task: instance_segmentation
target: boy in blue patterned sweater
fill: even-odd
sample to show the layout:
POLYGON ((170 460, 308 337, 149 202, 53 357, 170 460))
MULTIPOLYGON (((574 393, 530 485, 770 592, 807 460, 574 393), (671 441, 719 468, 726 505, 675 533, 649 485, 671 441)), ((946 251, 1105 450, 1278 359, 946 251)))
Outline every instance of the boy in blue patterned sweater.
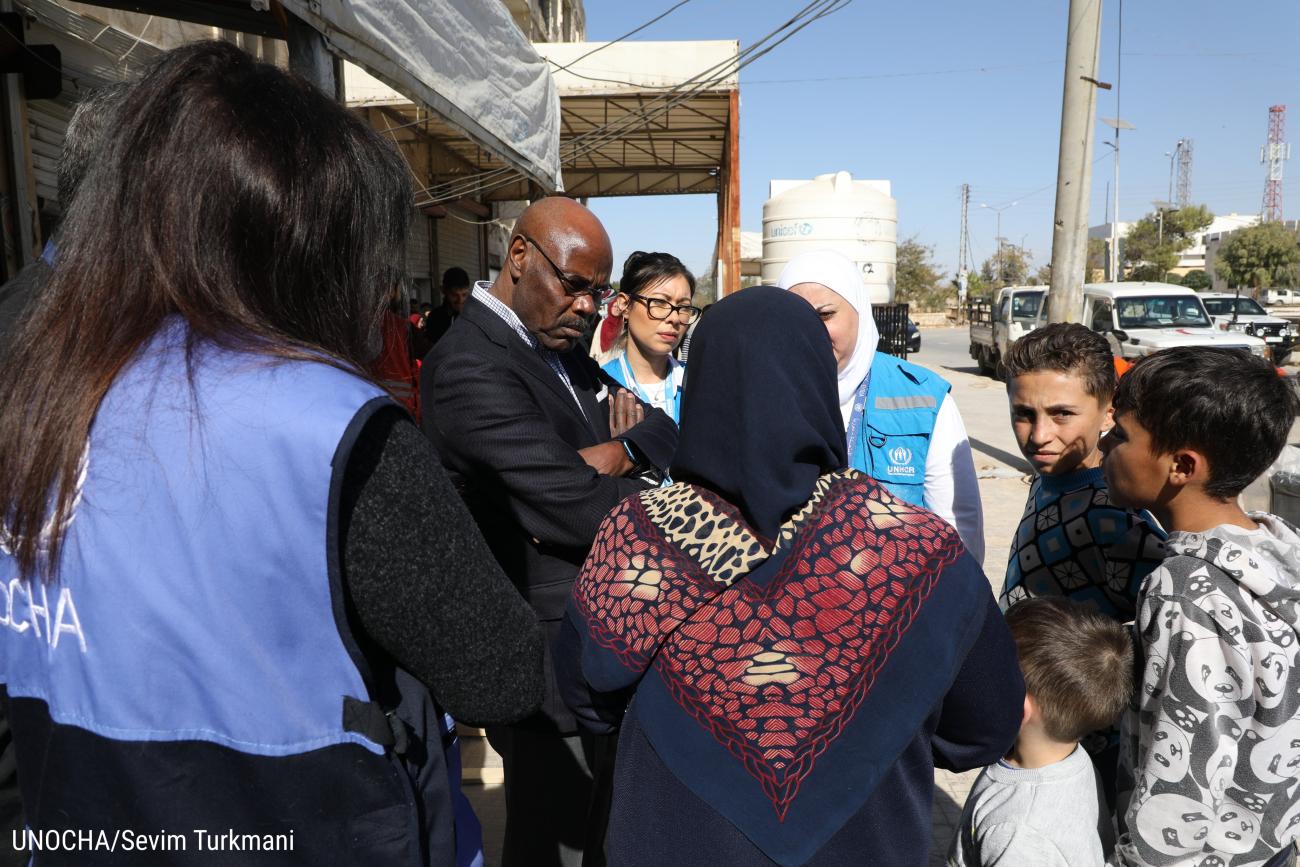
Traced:
POLYGON ((1117 380, 1109 346, 1102 336, 1079 324, 1052 324, 1031 332, 1013 345, 1005 360, 1012 425, 1020 450, 1037 471, 1023 517, 1013 541, 1000 602, 1004 610, 1021 599, 1043 596, 1065 596, 1123 622, 1132 621, 1141 580, 1164 558, 1163 533, 1148 515, 1111 504, 1101 467, 1100 439, 1112 423, 1111 402, 1117 380))
MULTIPOLYGON (((1020 449, 1037 472, 1020 525, 1013 540, 1000 604, 1004 611, 1018 600, 1048 596, 1066 597, 1124 623, 1134 620, 1138 595, 1143 579, 1159 566, 1165 555, 1165 534, 1148 514, 1112 504, 1101 466, 1100 439, 1113 423, 1112 399, 1118 382, 1108 341, 1081 324, 1045 325, 1015 342, 1005 359, 1012 426, 1020 449)), ((1120 742, 1117 724, 1083 738, 1081 743, 1094 762, 1108 805, 1114 807, 1120 742)))

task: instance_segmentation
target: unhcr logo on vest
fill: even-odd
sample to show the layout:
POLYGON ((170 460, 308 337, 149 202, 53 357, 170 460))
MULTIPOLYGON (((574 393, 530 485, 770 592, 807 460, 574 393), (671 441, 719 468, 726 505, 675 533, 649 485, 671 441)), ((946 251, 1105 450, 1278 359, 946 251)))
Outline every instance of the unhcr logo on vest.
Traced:
POLYGON ((887 454, 890 464, 887 471, 893 475, 915 476, 917 470, 912 465, 913 453, 909 448, 898 446, 888 450, 887 454))

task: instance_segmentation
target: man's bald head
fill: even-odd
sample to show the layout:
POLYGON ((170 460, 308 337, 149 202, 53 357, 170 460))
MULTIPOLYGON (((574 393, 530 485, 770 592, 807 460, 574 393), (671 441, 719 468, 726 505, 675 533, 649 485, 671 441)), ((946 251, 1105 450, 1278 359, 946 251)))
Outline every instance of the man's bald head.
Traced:
POLYGON ((605 229, 593 213, 573 199, 555 196, 533 203, 517 220, 502 271, 492 290, 495 295, 511 307, 524 325, 544 347, 557 351, 568 351, 588 327, 587 319, 596 312, 597 301, 590 292, 598 292, 608 284, 612 267, 612 248, 605 229))
POLYGON ((544 245, 548 254, 555 258, 576 246, 584 246, 597 253, 603 251, 612 263, 612 247, 609 237, 600 221, 589 209, 573 199, 561 196, 552 196, 538 201, 529 206, 516 221, 515 233, 525 235, 544 245))

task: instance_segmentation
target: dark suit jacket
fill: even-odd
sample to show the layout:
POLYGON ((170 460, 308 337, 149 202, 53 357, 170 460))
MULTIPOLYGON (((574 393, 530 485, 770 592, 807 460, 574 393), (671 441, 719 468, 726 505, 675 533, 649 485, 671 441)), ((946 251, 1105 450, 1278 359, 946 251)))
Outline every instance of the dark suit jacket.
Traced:
MULTIPOLYGON (((421 375, 424 425, 501 566, 532 605, 547 631, 548 647, 557 635, 575 575, 585 558, 602 520, 621 500, 646 488, 645 482, 597 474, 579 455, 577 450, 609 441, 609 402, 603 397, 619 385, 588 356, 573 350, 562 357, 582 410, 554 371, 492 310, 471 296, 459 318, 426 357, 421 375)), ((677 426, 665 413, 647 406, 645 420, 625 434, 657 467, 667 469, 676 446, 677 426)), ((532 724, 574 732, 577 724, 558 696, 548 656, 548 692, 541 712, 547 721, 533 719, 532 724)))

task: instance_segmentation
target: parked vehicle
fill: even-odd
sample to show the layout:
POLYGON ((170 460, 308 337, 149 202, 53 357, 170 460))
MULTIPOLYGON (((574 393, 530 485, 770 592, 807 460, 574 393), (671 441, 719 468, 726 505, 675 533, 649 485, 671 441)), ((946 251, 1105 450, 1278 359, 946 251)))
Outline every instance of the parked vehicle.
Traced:
POLYGON ((1199 345, 1247 349, 1255 355, 1266 356, 1268 352, 1265 340, 1244 333, 1217 329, 1196 292, 1185 287, 1155 282, 1116 282, 1084 285, 1083 322, 1096 331, 1105 335, 1114 355, 1127 359, 1137 359, 1166 348, 1199 345))
POLYGON ((1285 288, 1268 288, 1261 290, 1265 304, 1271 306, 1292 306, 1300 304, 1300 290, 1285 288))
POLYGON ((1013 286, 1001 289, 993 296, 972 297, 968 302, 968 317, 970 332, 970 355, 977 363, 982 373, 995 374, 1010 345, 1039 324, 1039 316, 1046 293, 1046 287, 1013 286))
POLYGON ((909 319, 907 323, 907 347, 909 353, 916 353, 920 351, 921 347, 921 333, 915 322, 909 319))
POLYGON ((1232 293, 1200 293, 1201 299, 1215 326, 1221 330, 1246 334, 1261 338, 1270 346, 1273 361, 1281 363, 1297 341, 1297 328, 1287 320, 1271 315, 1253 298, 1232 293))

